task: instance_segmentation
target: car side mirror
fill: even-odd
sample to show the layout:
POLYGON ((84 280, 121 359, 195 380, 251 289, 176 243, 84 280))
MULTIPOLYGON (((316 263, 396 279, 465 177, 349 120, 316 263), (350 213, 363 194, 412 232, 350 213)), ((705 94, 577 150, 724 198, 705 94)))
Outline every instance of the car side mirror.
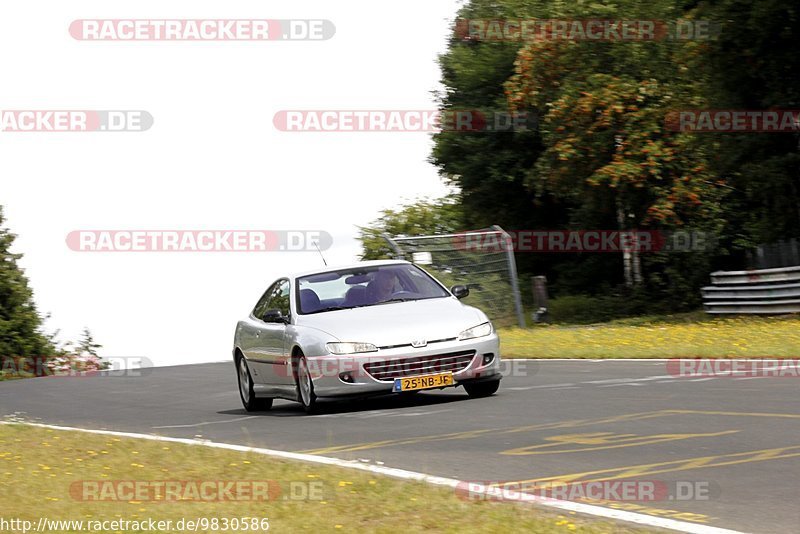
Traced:
POLYGON ((285 324, 288 323, 288 317, 283 316, 281 311, 278 309, 270 309, 266 311, 265 310, 262 320, 267 323, 281 323, 285 324))
POLYGON ((450 288, 451 293, 458 299, 463 299, 469 295, 469 288, 465 285, 455 285, 450 288))

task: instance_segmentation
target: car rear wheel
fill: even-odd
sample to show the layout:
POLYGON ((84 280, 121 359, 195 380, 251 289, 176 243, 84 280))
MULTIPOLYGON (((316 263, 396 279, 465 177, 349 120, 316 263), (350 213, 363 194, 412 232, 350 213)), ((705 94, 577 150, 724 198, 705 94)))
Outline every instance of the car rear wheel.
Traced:
POLYGON ((256 398, 254 391, 253 382, 246 359, 240 355, 236 363, 240 397, 245 410, 249 412, 258 411, 264 411, 269 410, 272 406, 273 398, 256 398))
POLYGON ((317 398, 314 392, 314 388, 306 358, 301 352, 295 361, 295 374, 297 390, 297 397, 307 414, 315 414, 318 410, 318 405, 317 398))
POLYGON ((481 398, 493 395, 499 389, 500 380, 494 380, 492 381, 481 382, 464 385, 466 391, 471 398, 481 398))

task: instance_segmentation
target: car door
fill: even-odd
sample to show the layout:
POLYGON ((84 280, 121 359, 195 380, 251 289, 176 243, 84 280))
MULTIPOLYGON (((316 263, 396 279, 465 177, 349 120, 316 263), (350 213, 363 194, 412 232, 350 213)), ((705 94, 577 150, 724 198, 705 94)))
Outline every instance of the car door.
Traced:
POLYGON ((260 318, 263 317, 270 299, 281 281, 280 279, 269 286, 256 305, 248 318, 240 322, 237 328, 237 337, 240 347, 249 363, 249 366, 255 383, 263 383, 263 378, 260 372, 260 361, 266 357, 263 350, 261 339, 262 326, 263 322, 260 318))
POLYGON ((290 312, 289 302, 290 286, 288 279, 282 279, 275 283, 271 288, 266 297, 254 311, 255 318, 254 327, 254 338, 251 350, 251 356, 247 357, 252 363, 253 376, 254 381, 266 385, 285 385, 291 383, 291 372, 285 346, 285 335, 287 326, 285 322, 267 319, 268 313, 278 310, 283 318, 288 320, 290 312))

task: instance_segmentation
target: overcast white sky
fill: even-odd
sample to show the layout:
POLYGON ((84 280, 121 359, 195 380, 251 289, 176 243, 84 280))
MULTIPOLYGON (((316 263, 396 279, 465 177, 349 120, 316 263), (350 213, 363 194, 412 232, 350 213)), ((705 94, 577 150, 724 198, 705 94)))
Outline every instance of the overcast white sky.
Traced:
POLYGON ((427 159, 431 145, 429 133, 287 133, 274 130, 272 116, 280 109, 433 109, 439 74, 435 57, 445 50, 447 34, 459 4, 456 0, 412 0, 386 10, 386 3, 355 1, 129 1, 31 1, 0 3, 0 49, 3 53, 3 86, 0 92, 0 109, 133 109, 150 111, 156 121, 150 131, 138 133, 0 133, 0 159, 3 165, 2 205, 13 233, 40 312, 53 314, 47 328, 62 330, 61 339, 76 339, 84 325, 90 327, 106 356, 144 356, 161 365, 229 359, 235 322, 249 311, 269 282, 286 271, 313 268, 321 263, 316 253, 82 253, 69 250, 64 241, 68 231, 83 229, 321 229, 334 235, 334 247, 326 253, 329 263, 354 262, 359 251, 355 228, 374 219, 380 210, 419 196, 439 196, 447 191, 427 159), (81 42, 69 37, 70 21, 89 18, 213 18, 330 19, 338 28, 334 39, 321 42, 81 42))

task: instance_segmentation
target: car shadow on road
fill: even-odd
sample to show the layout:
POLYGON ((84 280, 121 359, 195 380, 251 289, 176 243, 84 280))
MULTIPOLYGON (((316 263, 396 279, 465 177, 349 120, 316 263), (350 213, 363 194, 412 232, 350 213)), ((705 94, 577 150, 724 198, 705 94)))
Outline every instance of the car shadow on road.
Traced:
POLYGON ((319 401, 319 412, 313 416, 308 416, 299 403, 287 401, 276 401, 271 410, 260 412, 247 412, 243 408, 218 411, 219 414, 238 416, 246 415, 272 417, 290 417, 303 416, 312 417, 336 415, 358 417, 367 417, 381 415, 393 415, 402 416, 408 410, 431 406, 445 405, 454 402, 467 401, 471 399, 463 392, 421 392, 416 394, 390 395, 374 397, 339 399, 331 400, 323 399, 319 401), (397 412, 380 414, 366 413, 376 411, 397 412))

